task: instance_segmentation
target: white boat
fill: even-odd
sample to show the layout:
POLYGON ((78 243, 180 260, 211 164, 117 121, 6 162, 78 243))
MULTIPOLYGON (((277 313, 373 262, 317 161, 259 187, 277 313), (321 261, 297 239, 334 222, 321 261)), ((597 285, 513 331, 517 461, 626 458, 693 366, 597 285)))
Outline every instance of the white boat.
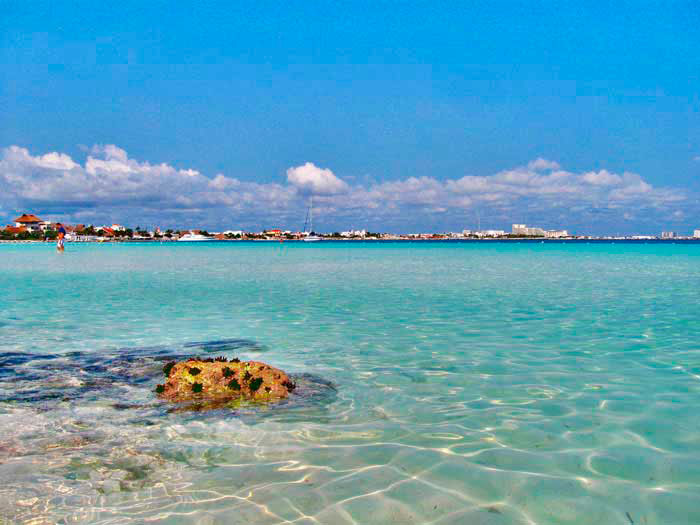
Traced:
POLYGON ((211 239, 206 236, 191 232, 184 235, 178 239, 178 242, 188 242, 207 241, 211 239))
POLYGON ((309 225, 308 233, 306 230, 306 224, 303 232, 307 234, 302 238, 302 241, 307 242, 316 242, 321 240, 321 238, 315 235, 313 231, 313 193, 310 198, 310 203, 308 212, 307 216, 309 225))

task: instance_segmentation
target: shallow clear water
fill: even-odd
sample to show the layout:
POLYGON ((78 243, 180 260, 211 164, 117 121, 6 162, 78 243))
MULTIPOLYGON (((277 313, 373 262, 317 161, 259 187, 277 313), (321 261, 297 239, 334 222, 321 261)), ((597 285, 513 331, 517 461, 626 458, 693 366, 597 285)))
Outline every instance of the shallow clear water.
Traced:
POLYGON ((0 245, 0 521, 27 523, 269 523, 672 524, 700 523, 700 347, 698 339, 700 304, 700 245, 453 243, 318 243, 312 244, 228 243, 188 245, 69 245, 62 255, 48 245, 0 245), (255 358, 294 373, 301 388, 287 401, 276 406, 243 408, 238 411, 182 412, 154 399, 164 359, 192 354, 255 358))

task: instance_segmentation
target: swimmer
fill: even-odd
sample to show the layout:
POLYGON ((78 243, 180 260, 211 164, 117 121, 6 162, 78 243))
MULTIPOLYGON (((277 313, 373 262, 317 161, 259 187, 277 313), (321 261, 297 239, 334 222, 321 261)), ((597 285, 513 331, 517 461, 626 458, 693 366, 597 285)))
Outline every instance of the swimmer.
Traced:
POLYGON ((61 252, 64 251, 64 240, 66 232, 66 231, 62 224, 58 222, 57 226, 58 226, 57 232, 58 230, 57 250, 61 252))

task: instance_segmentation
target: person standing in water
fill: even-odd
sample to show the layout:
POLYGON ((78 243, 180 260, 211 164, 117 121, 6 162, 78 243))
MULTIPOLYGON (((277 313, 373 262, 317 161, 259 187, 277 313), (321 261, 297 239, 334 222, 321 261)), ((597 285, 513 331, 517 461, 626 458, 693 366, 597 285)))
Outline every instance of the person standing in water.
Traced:
POLYGON ((64 251, 64 240, 66 233, 66 231, 64 227, 61 223, 58 223, 57 226, 58 239, 57 242, 57 250, 60 251, 64 251))

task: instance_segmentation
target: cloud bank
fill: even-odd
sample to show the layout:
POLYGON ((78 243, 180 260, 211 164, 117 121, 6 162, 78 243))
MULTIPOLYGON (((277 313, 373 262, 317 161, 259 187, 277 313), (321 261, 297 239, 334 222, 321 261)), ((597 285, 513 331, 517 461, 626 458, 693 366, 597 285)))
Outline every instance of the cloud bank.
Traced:
POLYGON ((57 151, 33 156, 25 147, 11 146, 0 150, 0 212, 8 221, 16 212, 31 211, 73 222, 108 222, 112 220, 133 224, 156 224, 167 226, 256 229, 275 226, 299 229, 308 195, 314 194, 316 211, 322 230, 358 227, 394 231, 451 230, 474 227, 474 215, 480 214, 483 227, 506 227, 512 222, 535 222, 544 227, 567 227, 584 234, 606 231, 624 231, 659 222, 653 231, 666 227, 664 222, 692 219, 689 195, 678 189, 655 187, 633 172, 613 173, 605 170, 578 172, 567 171, 554 161, 538 158, 523 166, 504 170, 489 176, 437 177, 413 177, 367 184, 350 184, 332 171, 309 162, 289 168, 278 183, 261 183, 244 181, 221 174, 208 177, 194 169, 179 169, 164 163, 155 164, 130 158, 126 151, 113 145, 93 146, 83 165, 57 151))

